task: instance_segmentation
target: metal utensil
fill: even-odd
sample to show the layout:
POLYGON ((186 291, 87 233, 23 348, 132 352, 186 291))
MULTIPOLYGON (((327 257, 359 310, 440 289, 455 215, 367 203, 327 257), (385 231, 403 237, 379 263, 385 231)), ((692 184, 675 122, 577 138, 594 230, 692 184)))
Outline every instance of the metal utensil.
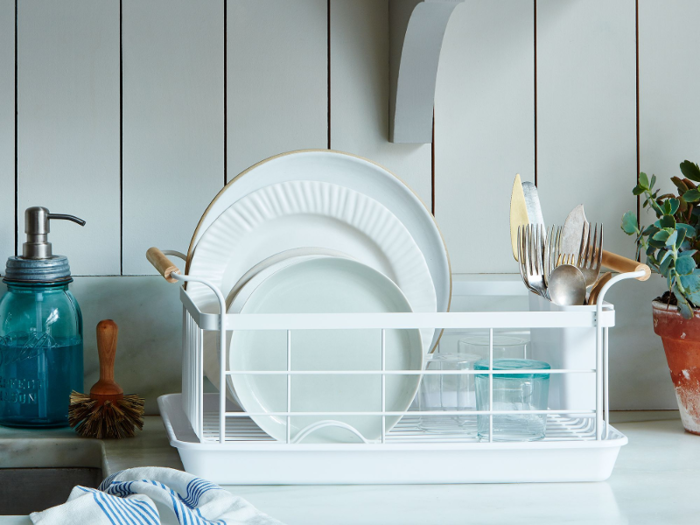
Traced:
POLYGON ((528 225, 519 227, 518 232, 519 264, 521 276, 527 287, 532 291, 543 297, 548 298, 547 287, 544 281, 544 248, 546 235, 543 225, 528 225))
POLYGON ((561 264, 555 268, 549 277, 549 297, 555 304, 563 306, 576 305, 584 305, 586 297, 586 288, 584 275, 578 267, 570 264, 561 264))
POLYGON ((545 247, 545 255, 544 259, 545 263, 544 268, 544 275, 545 285, 548 286, 549 280, 549 276, 559 263, 558 262, 561 246, 561 239, 562 227, 552 226, 547 237, 545 247))
POLYGON ((583 204, 579 204, 570 212, 565 221, 562 229, 561 246, 561 253, 570 254, 574 253, 578 255, 582 240, 588 233, 588 222, 585 213, 583 204))
POLYGON ((520 175, 518 173, 514 180, 510 204, 510 228, 512 248, 514 258, 517 262, 519 258, 518 240, 519 242, 519 227, 529 224, 527 208, 520 175))
POLYGON ((588 235, 582 237, 579 251, 578 266, 582 272, 586 282, 586 286, 591 286, 597 281, 601 266, 603 251, 603 225, 594 225, 593 237, 591 237, 590 224, 588 227, 588 235))
POLYGON ((527 181, 522 183, 522 187, 525 200, 528 219, 530 224, 540 225, 544 226, 544 222, 537 188, 534 183, 527 181))

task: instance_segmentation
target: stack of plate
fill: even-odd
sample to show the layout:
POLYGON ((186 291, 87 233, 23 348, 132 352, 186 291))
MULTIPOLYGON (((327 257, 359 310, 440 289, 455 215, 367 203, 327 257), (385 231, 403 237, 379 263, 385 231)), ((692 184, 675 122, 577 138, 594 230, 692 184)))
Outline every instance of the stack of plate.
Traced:
MULTIPOLYGON (((187 273, 215 284, 227 298, 228 313, 283 313, 432 312, 449 310, 451 279, 447 251, 434 219, 416 195, 385 168, 355 156, 325 150, 288 153, 263 161, 237 176, 213 199, 196 228, 188 252, 187 273)), ((298 330, 293 332, 292 370, 318 371, 379 370, 381 365, 379 337, 376 330, 298 330)), ((381 410, 381 377, 376 375, 296 375, 291 383, 292 412, 365 412, 381 410)), ((276 331, 241 331, 228 334, 228 368, 238 371, 287 370, 287 333, 276 331)), ((284 375, 232 375, 226 393, 250 413, 286 412, 287 408, 287 381, 284 375)), ((382 420, 375 416, 339 416, 331 418, 319 416, 295 416, 291 418, 291 439, 311 428, 319 427, 306 441, 341 442, 357 439, 346 430, 349 424, 369 441, 380 437, 382 420)), ((415 330, 386 330, 386 370, 422 370, 425 355, 435 347, 441 333, 431 329, 415 330)), ((386 377, 386 411, 406 411, 417 391, 419 375, 386 377)), ((215 333, 204 332, 204 371, 214 384, 218 384, 219 362, 215 333)), ((188 294, 203 312, 218 313, 218 303, 212 291, 200 283, 189 283, 188 294)), ((254 416, 255 422, 275 439, 286 439, 286 417, 254 416)), ((387 430, 400 418, 386 417, 387 430)))

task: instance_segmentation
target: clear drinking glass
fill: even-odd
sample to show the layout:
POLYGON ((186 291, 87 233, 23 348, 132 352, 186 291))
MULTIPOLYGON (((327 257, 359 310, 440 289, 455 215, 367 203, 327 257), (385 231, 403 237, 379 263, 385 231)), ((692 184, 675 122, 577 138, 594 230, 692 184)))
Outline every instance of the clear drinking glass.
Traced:
MULTIPOLYGON (((527 351, 529 342, 524 338, 514 334, 508 334, 494 333, 493 341, 494 359, 503 359, 507 358, 522 359, 527 358, 527 351)), ((489 359, 489 335, 475 335, 458 340, 458 345, 459 353, 478 356, 478 359, 489 359)))
MULTIPOLYGON (((430 374, 422 377, 418 395, 418 409, 422 411, 439 411, 474 410, 475 404, 473 387, 470 389, 471 375, 457 374, 430 374)), ((425 431, 439 433, 462 432, 470 426, 476 436, 475 416, 466 415, 434 415, 430 416, 421 416, 419 425, 425 431)), ((435 370, 450 371, 471 369, 474 362, 473 357, 456 354, 432 354, 427 357, 426 370, 435 370)))
MULTIPOLYGON (((493 374, 493 410, 547 410, 550 373, 523 373, 521 374, 493 374)), ((526 414, 493 415, 493 441, 532 441, 543 439, 545 435, 547 415, 543 414, 526 414)), ((493 370, 550 370, 550 365, 544 362, 526 359, 493 359, 493 370)), ((479 374, 475 375, 476 390, 476 402, 478 411, 489 410, 489 375, 479 374)), ((478 436, 483 439, 489 439, 490 431, 490 415, 478 415, 477 420, 478 436)), ((479 360, 474 365, 474 370, 489 370, 489 360, 479 360)))

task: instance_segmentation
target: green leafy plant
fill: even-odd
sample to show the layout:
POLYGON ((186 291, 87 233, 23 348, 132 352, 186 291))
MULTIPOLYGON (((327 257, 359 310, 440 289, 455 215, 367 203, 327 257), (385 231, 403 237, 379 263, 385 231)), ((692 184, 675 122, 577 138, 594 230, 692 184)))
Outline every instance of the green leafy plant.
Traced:
POLYGON ((656 175, 649 179, 645 173, 640 173, 637 186, 633 189, 633 194, 643 197, 643 207, 652 209, 656 216, 657 221, 643 229, 632 211, 623 215, 621 227, 626 234, 635 236, 638 248, 638 258, 641 251, 645 252, 648 264, 652 270, 666 277, 669 290, 675 298, 682 316, 689 319, 693 316, 693 309, 700 307, 700 270, 697 265, 700 261, 698 231, 700 227, 700 192, 696 183, 700 183, 700 167, 696 164, 686 160, 679 165, 684 178, 672 177, 671 179, 677 190, 676 194, 659 194, 661 190, 655 189, 656 175))

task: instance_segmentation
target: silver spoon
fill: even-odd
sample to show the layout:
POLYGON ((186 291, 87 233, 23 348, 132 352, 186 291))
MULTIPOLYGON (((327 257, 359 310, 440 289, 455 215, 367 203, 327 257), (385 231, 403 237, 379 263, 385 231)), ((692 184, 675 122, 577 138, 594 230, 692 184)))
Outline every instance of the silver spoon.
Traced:
POLYGON ((584 305, 586 296, 586 283, 584 275, 578 267, 568 264, 563 264, 554 268, 549 277, 549 292, 550 298, 555 304, 563 306, 574 305, 584 305))

